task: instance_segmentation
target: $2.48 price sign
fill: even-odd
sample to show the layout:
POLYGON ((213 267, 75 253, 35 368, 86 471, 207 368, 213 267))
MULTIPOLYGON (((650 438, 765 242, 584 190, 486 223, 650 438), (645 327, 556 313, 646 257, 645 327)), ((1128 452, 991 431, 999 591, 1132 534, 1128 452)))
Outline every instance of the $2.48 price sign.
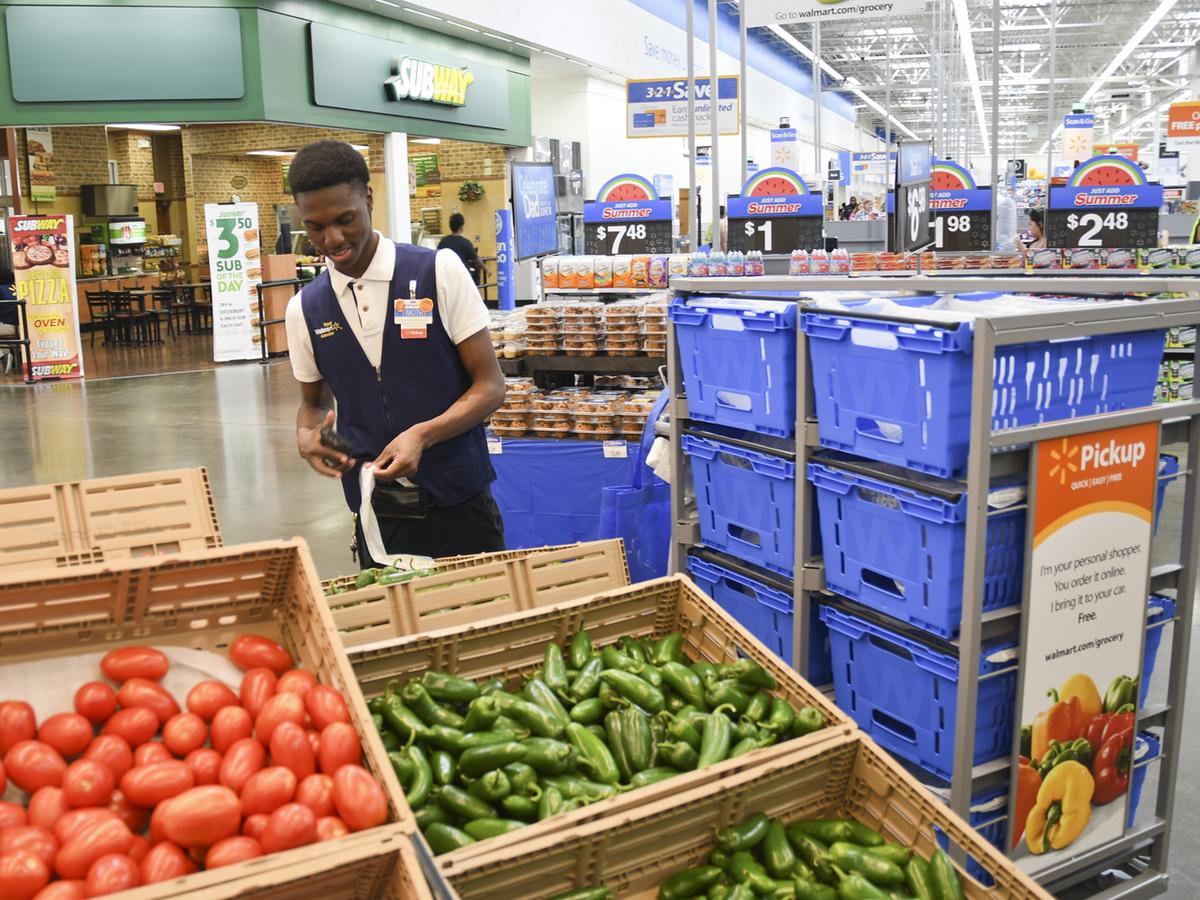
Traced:
POLYGON ((672 253, 672 224, 669 220, 631 223, 590 224, 585 227, 585 253, 590 255, 667 254, 672 253))
POLYGON ((1158 209, 1131 208, 1122 210, 1072 211, 1049 209, 1047 226, 1047 246, 1070 248, 1117 248, 1148 247, 1157 245, 1158 209))

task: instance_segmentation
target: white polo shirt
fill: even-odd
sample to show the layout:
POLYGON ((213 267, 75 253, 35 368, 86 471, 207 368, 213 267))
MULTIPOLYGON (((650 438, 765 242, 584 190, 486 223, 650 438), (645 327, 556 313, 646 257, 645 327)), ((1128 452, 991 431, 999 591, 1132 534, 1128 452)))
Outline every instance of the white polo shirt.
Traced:
MULTIPOLYGON (((384 328, 390 323, 391 299, 388 294, 395 266, 395 244, 377 231, 380 239, 374 256, 361 278, 353 279, 333 267, 329 267, 330 282, 344 317, 372 366, 377 368, 381 362, 384 328)), ((451 249, 437 251, 435 261, 438 311, 443 325, 453 343, 458 345, 481 330, 489 327, 489 314, 476 286, 461 260, 451 249)), ((301 294, 297 293, 288 302, 285 318, 291 364, 295 378, 303 383, 323 380, 315 361, 310 336, 301 307, 301 294)))

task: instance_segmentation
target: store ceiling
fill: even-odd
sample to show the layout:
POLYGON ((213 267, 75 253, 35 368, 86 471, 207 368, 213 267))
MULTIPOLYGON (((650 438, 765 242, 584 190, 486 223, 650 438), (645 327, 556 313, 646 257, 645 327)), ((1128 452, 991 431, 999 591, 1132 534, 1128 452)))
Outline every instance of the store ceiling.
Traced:
MULTIPOLYGON (((1000 158, 1021 157, 1044 169, 1046 136, 1081 97, 1097 118, 1096 139, 1145 143, 1153 138, 1156 108, 1186 92, 1189 59, 1200 40, 1200 0, 1057 0, 1053 100, 1050 87, 1051 0, 1000 0, 1000 158), (1126 54, 1126 46, 1155 15, 1161 17, 1126 54)), ((891 109, 897 121, 923 138, 933 138, 939 153, 960 158, 981 153, 984 139, 975 103, 982 107, 986 138, 990 141, 993 100, 993 0, 931 0, 926 13, 909 17, 864 20, 855 25, 822 24, 821 58, 842 80, 826 71, 828 87, 858 87, 861 123, 866 127, 882 126, 884 115, 861 98, 864 94, 883 108, 890 84, 891 109), (978 77, 979 97, 974 96, 958 16, 965 9, 978 77), (944 113, 938 115, 939 75, 944 86, 944 113)), ((788 34, 761 28, 761 33, 797 54, 796 41, 811 49, 814 39, 811 25, 786 26, 788 34)))

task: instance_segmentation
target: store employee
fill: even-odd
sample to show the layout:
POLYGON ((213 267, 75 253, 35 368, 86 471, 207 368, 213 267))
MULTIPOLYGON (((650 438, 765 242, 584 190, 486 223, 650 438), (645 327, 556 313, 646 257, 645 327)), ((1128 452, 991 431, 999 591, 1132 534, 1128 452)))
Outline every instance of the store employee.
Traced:
MULTIPOLYGON (((310 144, 295 154, 288 178, 307 235, 328 264, 324 272, 291 299, 285 313, 291 363, 303 397, 296 420, 300 455, 320 474, 341 479, 347 503, 356 515, 360 506, 360 466, 371 462, 379 487, 373 505, 386 552, 446 556, 504 549, 503 524, 489 487, 494 478, 481 423, 501 405, 506 387, 490 339, 488 313, 471 278, 456 253, 393 243, 371 228, 372 194, 364 158, 347 143, 325 140, 310 144), (348 456, 321 444, 321 429, 336 423, 336 431, 351 445, 348 456)), ((356 535, 360 566, 372 566, 360 526, 356 535)))

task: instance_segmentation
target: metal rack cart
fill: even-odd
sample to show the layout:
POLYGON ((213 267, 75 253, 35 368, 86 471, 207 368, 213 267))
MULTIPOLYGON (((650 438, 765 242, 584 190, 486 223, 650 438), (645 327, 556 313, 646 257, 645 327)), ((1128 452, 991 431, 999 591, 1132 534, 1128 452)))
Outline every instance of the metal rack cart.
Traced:
MULTIPOLYGON (((1115 426, 1160 423, 1160 444, 1188 443, 1180 554, 1177 564, 1150 568, 1149 591, 1176 590, 1177 602, 1166 703, 1138 709, 1136 728, 1163 728, 1157 798, 1152 820, 1128 829, 1120 839, 1031 873, 1041 884, 1056 893, 1148 852, 1149 867, 1099 895, 1106 898, 1149 897, 1165 891, 1183 716, 1200 536, 1200 480, 1195 477, 1200 454, 1200 401, 1189 400, 993 432, 991 419, 993 358, 997 348, 1025 343, 1200 325, 1200 279, 1186 275, 1080 277, 1064 276, 938 277, 838 277, 675 278, 671 284, 676 296, 735 294, 743 298, 792 299, 823 290, 921 292, 1005 291, 1059 295, 1188 294, 1186 299, 1147 299, 1135 305, 1095 306, 975 320, 972 366, 970 440, 966 476, 959 480, 968 495, 962 613, 958 640, 953 641, 958 657, 957 709, 974 710, 979 689, 978 659, 982 640, 1014 632, 1028 600, 1028 573, 1025 577, 1021 606, 985 612, 973 598, 982 597, 988 507, 987 490, 993 476, 1028 472, 1035 443, 1115 426)), ((794 441, 785 443, 796 466, 795 576, 791 579, 793 664, 801 673, 808 670, 807 634, 811 598, 825 589, 822 559, 811 552, 813 485, 803 474, 819 443, 809 366, 808 337, 796 326, 797 417, 794 441)), ((685 491, 690 488, 681 435, 706 424, 689 419, 675 324, 671 324, 668 347, 672 457, 672 571, 683 571, 689 549, 700 543, 699 523, 685 514, 685 491)), ((956 720, 950 806, 966 820, 974 790, 1016 780, 1011 754, 983 765, 974 765, 974 716, 960 714, 956 720)), ((1200 362, 1200 345, 1187 351, 1191 360, 1200 362)), ((777 439, 762 449, 779 453, 777 439)))

